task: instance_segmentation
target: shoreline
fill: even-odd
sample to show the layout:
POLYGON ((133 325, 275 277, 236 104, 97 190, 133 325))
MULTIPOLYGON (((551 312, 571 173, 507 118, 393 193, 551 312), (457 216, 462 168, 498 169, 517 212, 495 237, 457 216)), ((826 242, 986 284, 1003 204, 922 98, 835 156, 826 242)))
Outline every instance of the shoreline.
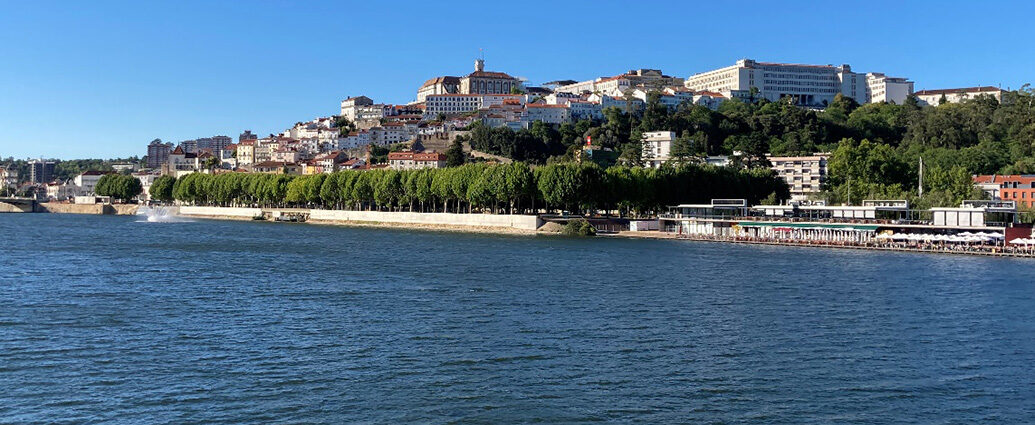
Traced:
MULTIPOLYGON (((759 245, 838 249, 933 254, 945 254, 1008 258, 1035 258, 1035 252, 1013 252, 998 250, 970 250, 937 249, 902 246, 878 246, 843 244, 831 244, 802 241, 728 239, 697 237, 650 230, 651 231, 620 231, 616 233, 600 233, 596 236, 632 239, 645 239, 759 245)), ((550 232, 534 229, 496 225, 454 224, 445 223, 339 219, 310 218, 299 224, 362 228, 389 229, 517 236, 534 236, 539 235, 552 236, 561 235, 557 232, 550 232)), ((109 215, 137 215, 137 205, 112 207, 110 212, 92 205, 90 209, 65 208, 48 208, 41 212, 64 214, 109 215)), ((254 215, 207 213, 183 213, 177 208, 175 215, 179 217, 217 220, 279 222, 275 220, 253 220, 254 215)), ((442 213, 421 213, 425 215, 442 213)))
POLYGON ((535 230, 482 226, 461 226, 441 224, 399 223, 392 222, 364 221, 324 220, 310 220, 300 224, 364 228, 395 229, 460 233, 488 234, 511 235, 533 235, 544 233, 535 230))
POLYGON ((459 214, 362 211, 295 209, 236 208, 226 207, 177 207, 174 215, 187 218, 264 222, 281 223, 272 217, 282 214, 301 215, 306 219, 299 221, 284 221, 288 223, 365 228, 378 228, 506 235, 534 235, 540 233, 541 221, 538 216, 459 214), (260 216, 265 219, 256 220, 260 216))
POLYGON ((653 231, 645 232, 620 232, 616 234, 607 234, 602 236, 634 238, 718 243, 799 247, 810 248, 840 249, 891 252, 900 252, 930 254, 945 254, 1008 258, 1035 258, 1035 252, 971 251, 944 249, 930 249, 905 247, 826 244, 818 243, 770 240, 746 240, 705 238, 674 234, 669 234, 653 231))

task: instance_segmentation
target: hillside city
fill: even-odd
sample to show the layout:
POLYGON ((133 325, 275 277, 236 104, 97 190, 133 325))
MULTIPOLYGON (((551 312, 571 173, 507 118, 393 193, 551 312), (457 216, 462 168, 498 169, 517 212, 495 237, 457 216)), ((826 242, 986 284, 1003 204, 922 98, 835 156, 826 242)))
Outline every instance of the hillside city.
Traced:
MULTIPOLYGON (((147 144, 142 158, 83 163, 42 159, 4 161, 0 176, 4 192, 60 202, 97 194, 95 188, 102 176, 118 172, 138 179, 141 189, 136 201, 150 202, 150 186, 158 177, 242 172, 307 176, 349 170, 401 170, 446 168, 473 162, 546 164, 591 162, 605 168, 613 166, 652 168, 689 164, 746 169, 768 168, 787 184, 789 201, 854 204, 866 198, 912 199, 916 205, 947 206, 976 197, 974 190, 984 188, 984 198, 1010 199, 1004 188, 1032 187, 1032 178, 1021 175, 1035 170, 1030 135, 1031 110, 1011 110, 1019 97, 1032 98, 1029 90, 1010 91, 990 86, 914 90, 914 81, 877 72, 856 72, 849 66, 793 64, 739 60, 730 66, 677 78, 656 69, 640 69, 584 81, 556 80, 534 86, 503 71, 486 71, 484 59, 476 59, 473 71, 463 76, 436 76, 417 87, 413 102, 397 104, 380 103, 365 94, 342 99, 337 114, 294 123, 279 134, 257 135, 246 129, 235 138, 219 135, 171 143, 156 139, 147 144), (1019 128, 1004 128, 1000 115, 1025 114, 1019 128), (927 160, 927 183, 920 180, 920 162, 927 160), (923 185, 931 185, 925 199, 923 185)), ((1032 207, 1025 192, 1017 206, 1032 207)))

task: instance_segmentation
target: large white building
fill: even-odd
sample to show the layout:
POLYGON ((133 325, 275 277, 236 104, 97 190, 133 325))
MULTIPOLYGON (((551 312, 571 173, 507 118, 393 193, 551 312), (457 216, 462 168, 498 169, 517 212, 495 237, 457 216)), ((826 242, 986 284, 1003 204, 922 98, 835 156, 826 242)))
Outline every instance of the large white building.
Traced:
POLYGON ((682 85, 684 79, 665 75, 660 70, 650 69, 631 70, 624 74, 609 77, 605 77, 558 86, 554 89, 554 93, 572 93, 576 94, 591 93, 596 93, 614 96, 623 94, 630 90, 642 86, 647 88, 660 89, 665 86, 682 85))
POLYGON ((980 87, 958 88, 948 89, 924 90, 916 92, 915 95, 920 102, 927 105, 936 106, 940 105, 943 97, 947 103, 957 103, 966 99, 973 99, 979 96, 991 96, 1001 103, 1004 90, 996 87, 988 86, 980 87))
POLYGON ((436 118, 439 114, 450 115, 454 115, 491 107, 495 105, 500 105, 509 100, 518 102, 522 105, 528 101, 528 95, 505 94, 439 94, 426 96, 424 117, 436 118))
POLYGON ((871 103, 876 103, 885 102, 889 103, 902 104, 909 95, 913 93, 914 83, 904 78, 894 77, 889 77, 881 73, 866 73, 867 89, 867 101, 871 103))
POLYGON ((569 121, 570 117, 570 111, 568 105, 532 104, 526 104, 525 113, 521 120, 531 123, 537 121, 541 121, 548 124, 560 124, 569 121))
POLYGON ((340 114, 354 123, 357 119, 358 111, 364 107, 373 105, 373 100, 365 96, 354 96, 346 99, 341 102, 340 114))
POLYGON ((90 195, 95 194, 95 187, 102 176, 109 174, 113 174, 112 172, 94 171, 86 171, 76 176, 73 181, 75 185, 80 189, 79 194, 90 195))
POLYGON ((837 93, 852 98, 861 103, 888 101, 901 104, 913 90, 913 82, 903 78, 890 77, 879 73, 864 74, 853 72, 849 65, 812 65, 759 62, 749 59, 741 59, 731 66, 693 75, 686 79, 685 86, 693 91, 715 91, 727 97, 746 98, 751 96, 751 88, 757 88, 757 96, 774 102, 788 96, 801 106, 822 107, 832 102, 837 93))

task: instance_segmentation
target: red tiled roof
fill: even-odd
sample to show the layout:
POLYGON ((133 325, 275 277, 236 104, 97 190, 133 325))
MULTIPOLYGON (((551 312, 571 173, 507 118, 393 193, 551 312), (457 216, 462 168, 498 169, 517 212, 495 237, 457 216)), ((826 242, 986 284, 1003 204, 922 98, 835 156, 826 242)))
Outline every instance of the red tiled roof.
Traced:
POLYGON ((700 91, 693 93, 696 95, 701 95, 713 97, 718 97, 723 98, 726 97, 721 94, 721 93, 710 91, 700 91))
POLYGON ((973 183, 1004 183, 1008 182, 1012 183, 1014 182, 1026 184, 1035 182, 1035 175, 978 175, 973 177, 973 183))
POLYGON ((447 84, 460 84, 460 78, 452 76, 442 76, 440 77, 436 77, 425 81, 421 87, 425 87, 436 84, 440 83, 447 84))
POLYGON ((446 161, 446 155, 441 153, 431 152, 425 152, 423 153, 417 153, 412 156, 415 161, 446 161))
POLYGON ((480 71, 476 71, 468 74, 468 78, 474 77, 479 78, 486 78, 509 79, 514 80, 515 78, 505 73, 500 72, 480 71))

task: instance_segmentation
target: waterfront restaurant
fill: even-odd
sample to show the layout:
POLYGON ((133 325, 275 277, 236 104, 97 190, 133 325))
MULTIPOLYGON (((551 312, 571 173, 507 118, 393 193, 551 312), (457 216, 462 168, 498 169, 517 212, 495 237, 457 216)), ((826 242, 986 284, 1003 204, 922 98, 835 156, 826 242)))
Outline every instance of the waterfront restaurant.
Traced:
POLYGON ((660 217, 662 231, 686 236, 713 239, 737 239, 852 244, 887 243, 891 241, 927 241, 934 240, 943 242, 964 241, 962 237, 951 237, 976 232, 999 236, 1016 222, 1016 206, 1010 201, 964 201, 959 208, 934 208, 928 211, 913 211, 906 200, 867 200, 860 206, 828 206, 821 203, 812 204, 794 203, 787 205, 761 205, 750 207, 742 200, 715 200, 710 204, 687 204, 670 207, 671 212, 660 217), (909 238, 892 238, 892 235, 913 235, 909 238))

